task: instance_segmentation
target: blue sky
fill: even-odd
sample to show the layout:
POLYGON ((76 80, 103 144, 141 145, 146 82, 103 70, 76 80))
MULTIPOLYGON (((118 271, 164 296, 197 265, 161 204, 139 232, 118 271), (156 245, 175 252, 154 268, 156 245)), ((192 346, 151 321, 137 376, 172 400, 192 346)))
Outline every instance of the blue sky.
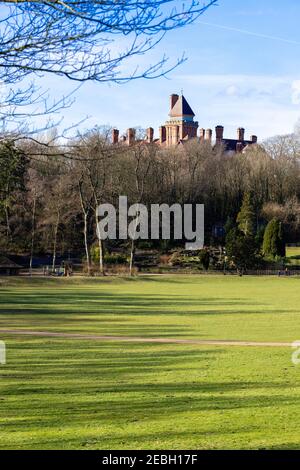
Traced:
MULTIPOLYGON (((257 134, 261 140, 274 135, 292 132, 300 116, 300 0, 219 0, 219 5, 210 9, 194 25, 170 33, 167 37, 150 56, 139 58, 140 63, 154 62, 165 53, 174 61, 184 51, 189 59, 166 78, 136 81, 123 85, 94 84, 86 83, 76 94, 76 101, 70 109, 64 110, 64 125, 69 125, 89 116, 88 120, 81 126, 82 129, 100 125, 117 126, 122 133, 129 127, 140 126, 145 128, 150 126, 154 127, 157 136, 159 127, 167 119, 170 94, 183 92, 194 111, 200 127, 213 128, 219 124, 225 125, 225 137, 235 137, 237 127, 245 126, 247 135, 257 134)), ((72 85, 67 80, 47 77, 42 84, 58 95, 67 93, 72 85)), ((127 65, 135 67, 133 62, 127 65)))

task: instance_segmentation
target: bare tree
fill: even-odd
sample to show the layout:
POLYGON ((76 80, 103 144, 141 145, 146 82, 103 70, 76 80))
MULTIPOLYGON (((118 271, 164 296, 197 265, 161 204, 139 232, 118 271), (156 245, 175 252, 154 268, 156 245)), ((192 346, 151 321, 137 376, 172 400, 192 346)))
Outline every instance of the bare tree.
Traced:
POLYGON ((125 83, 130 80, 141 78, 155 78, 167 73, 185 60, 184 55, 171 64, 165 55, 156 63, 143 67, 135 66, 127 73, 124 67, 130 58, 138 58, 152 50, 169 31, 183 27, 193 22, 211 6, 217 3, 217 0, 198 1, 190 0, 178 8, 176 0, 131 0, 127 1, 101 0, 0 0, 1 12, 0 43, 0 79, 2 87, 2 101, 0 109, 0 123, 7 126, 7 122, 14 123, 18 120, 23 123, 24 117, 55 113, 70 102, 64 98, 51 102, 45 90, 37 89, 34 84, 35 77, 49 74, 65 77, 79 84, 88 81, 125 83))
MULTIPOLYGON (((103 241, 100 233, 97 229, 98 225, 98 208, 102 201, 108 202, 109 197, 108 188, 111 188, 110 182, 110 178, 112 174, 111 161, 115 154, 115 148, 110 144, 109 139, 110 132, 106 129, 101 129, 97 128, 80 136, 77 140, 77 145, 75 145, 77 158, 81 159, 80 163, 82 184, 88 185, 88 193, 92 196, 89 202, 89 206, 93 213, 95 229, 97 234, 99 253, 99 271, 101 275, 105 275, 104 268, 104 258, 103 241)), ((83 203, 81 190, 81 205, 83 203)))
POLYGON ((38 214, 38 205, 41 204, 41 199, 43 196, 43 182, 37 169, 31 166, 28 170, 27 179, 27 211, 29 206, 29 208, 31 215, 31 232, 30 249, 29 272, 32 276, 33 258, 35 250, 36 234, 38 214))
POLYGON ((14 206, 16 203, 16 196, 18 191, 24 189, 24 179, 27 161, 24 155, 13 143, 7 140, 0 143, 0 233, 4 232, 6 240, 8 243, 12 240, 13 236, 11 224, 11 214, 14 210, 14 206), (2 228, 2 217, 4 222, 2 228))
POLYGON ((102 276, 105 276, 104 265, 104 257, 103 242, 100 231, 97 230, 98 220, 97 210, 105 194, 106 190, 108 164, 109 164, 108 160, 111 154, 108 150, 106 142, 98 135, 92 137, 94 141, 89 143, 92 144, 91 157, 96 160, 92 166, 87 166, 88 179, 93 196, 93 208, 95 224, 97 234, 99 253, 99 271, 102 276))
POLYGON ((59 245, 59 235, 64 231, 69 219, 73 216, 72 206, 71 187, 69 175, 69 168, 65 161, 59 158, 54 159, 47 156, 40 157, 45 161, 41 161, 40 170, 43 176, 43 210, 40 216, 40 226, 44 233, 45 238, 49 240, 49 249, 51 246, 52 256, 52 271, 55 270, 57 254, 59 245))
POLYGON ((92 195, 89 188, 85 183, 85 178, 83 173, 81 173, 78 180, 77 185, 79 196, 80 203, 83 216, 84 227, 83 229, 84 239, 84 243, 86 258, 87 267, 88 275, 92 274, 91 273, 91 263, 88 236, 88 227, 89 217, 92 207, 92 195))
POLYGON ((123 82, 133 78, 154 78, 167 71, 164 67, 167 61, 166 56, 158 63, 141 70, 135 69, 130 75, 122 73, 122 65, 128 58, 144 54, 153 48, 168 31, 183 27, 193 22, 212 5, 216 4, 217 0, 200 1, 190 0, 178 8, 178 2, 171 0, 133 0, 118 2, 111 0, 51 0, 2 0, 5 28, 1 28, 0 39, 1 46, 0 77, 6 83, 15 83, 34 73, 55 73, 76 81, 90 80, 103 82, 112 81, 123 82), (124 39, 121 48, 113 48, 118 39, 124 39))
MULTIPOLYGON (((140 142, 134 145, 130 151, 130 156, 132 160, 132 174, 133 178, 130 195, 132 200, 137 205, 137 209, 139 212, 139 204, 145 201, 145 187, 147 182, 151 182, 151 177, 149 177, 151 166, 154 160, 155 148, 153 145, 148 145, 143 142, 140 142)), ((133 272, 135 249, 136 235, 139 222, 139 216, 137 216, 134 222, 134 229, 132 234, 131 232, 131 242, 130 257, 129 268, 130 276, 132 276, 133 272)))

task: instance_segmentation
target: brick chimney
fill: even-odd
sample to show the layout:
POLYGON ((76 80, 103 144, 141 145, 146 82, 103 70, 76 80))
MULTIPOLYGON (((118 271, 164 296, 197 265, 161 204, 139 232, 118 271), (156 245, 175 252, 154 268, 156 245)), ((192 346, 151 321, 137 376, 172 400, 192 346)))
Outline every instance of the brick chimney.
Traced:
POLYGON ((201 128, 200 131, 200 142, 204 142, 205 138, 205 129, 201 128))
POLYGON ((172 110, 179 98, 179 95, 175 94, 172 94, 170 97, 170 110, 172 110))
POLYGON ((135 129, 131 128, 130 127, 127 131, 127 143, 129 146, 133 144, 135 141, 135 129))
POLYGON ((245 129, 243 128, 238 128, 237 132, 238 136, 237 138, 239 140, 237 141, 244 142, 245 138, 245 129))
POLYGON ((209 141, 210 143, 212 140, 212 135, 213 133, 211 129, 207 129, 205 132, 205 140, 209 141))
POLYGON ((222 143, 224 132, 224 127, 219 125, 215 128, 216 134, 216 142, 220 144, 222 143))
POLYGON ((252 135, 251 137, 251 141, 254 145, 255 144, 258 142, 258 137, 256 135, 252 135))
POLYGON ((112 132, 112 142, 113 144, 117 144, 119 140, 119 130, 117 129, 113 129, 112 132))
POLYGON ((147 141, 148 143, 152 143, 153 142, 154 134, 154 129, 151 127, 147 129, 147 141))
POLYGON ((166 128, 165 126, 161 126, 159 129, 160 139, 160 144, 163 144, 166 140, 166 128))

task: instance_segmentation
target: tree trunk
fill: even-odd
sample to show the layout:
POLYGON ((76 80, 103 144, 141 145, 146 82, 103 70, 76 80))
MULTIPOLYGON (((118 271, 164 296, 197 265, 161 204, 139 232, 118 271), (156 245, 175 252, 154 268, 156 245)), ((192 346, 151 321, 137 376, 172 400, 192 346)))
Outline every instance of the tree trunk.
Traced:
POLYGON ((6 189, 6 194, 4 206, 5 213, 6 229, 7 242, 8 244, 11 240, 11 231, 9 217, 9 202, 8 204, 9 199, 9 195, 10 193, 9 189, 9 185, 7 182, 6 189))
POLYGON ((99 251, 99 267, 100 273, 103 277, 105 275, 104 268, 103 251, 103 243, 101 239, 99 237, 98 241, 99 251))
POLYGON ((11 228, 10 230, 9 214, 8 205, 5 201, 5 212, 6 226, 6 230, 7 242, 8 244, 10 240, 11 228))
POLYGON ((84 240, 85 248, 87 263, 88 276, 92 275, 91 274, 91 266, 89 250, 88 243, 88 229, 87 231, 88 225, 88 215, 85 211, 84 214, 84 240))
POLYGON ((86 210, 84 202, 83 194, 82 189, 82 184, 81 181, 78 185, 80 200, 83 215, 84 221, 84 241, 86 256, 87 264, 88 276, 92 275, 91 274, 91 265, 89 249, 88 244, 88 214, 89 210, 86 210))
POLYGON ((135 251, 135 240, 133 239, 131 243, 131 249, 130 258, 129 273, 131 277, 133 274, 134 255, 135 251))
POLYGON ((30 276, 32 276, 32 271, 33 257, 34 249, 35 231, 35 223, 36 205, 36 197, 34 197, 33 203, 32 222, 32 229, 31 244, 30 261, 29 266, 30 276))
POLYGON ((133 274, 134 261, 135 249, 135 239, 138 223, 138 217, 136 217, 136 221, 134 233, 131 243, 131 247, 130 258, 129 271, 131 277, 133 274))
POLYGON ((105 274, 104 269, 103 250, 103 240, 102 242, 100 231, 98 231, 97 227, 98 223, 97 216, 97 211, 95 211, 95 216, 96 226, 98 238, 99 256, 99 271, 101 276, 104 276, 105 274))
POLYGON ((57 218, 54 230, 54 235, 53 252, 52 270, 53 273, 55 270, 56 258, 57 240, 58 230, 60 218, 60 214, 58 212, 57 217, 57 218))

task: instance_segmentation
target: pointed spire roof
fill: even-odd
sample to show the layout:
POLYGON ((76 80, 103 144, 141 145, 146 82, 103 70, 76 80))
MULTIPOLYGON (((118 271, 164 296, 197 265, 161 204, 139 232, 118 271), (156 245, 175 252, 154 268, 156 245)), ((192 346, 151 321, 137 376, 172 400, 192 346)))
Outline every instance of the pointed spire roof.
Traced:
POLYGON ((175 117, 190 116, 194 117, 196 115, 195 114, 188 103, 183 95, 181 95, 176 102, 170 113, 170 117, 175 117))

